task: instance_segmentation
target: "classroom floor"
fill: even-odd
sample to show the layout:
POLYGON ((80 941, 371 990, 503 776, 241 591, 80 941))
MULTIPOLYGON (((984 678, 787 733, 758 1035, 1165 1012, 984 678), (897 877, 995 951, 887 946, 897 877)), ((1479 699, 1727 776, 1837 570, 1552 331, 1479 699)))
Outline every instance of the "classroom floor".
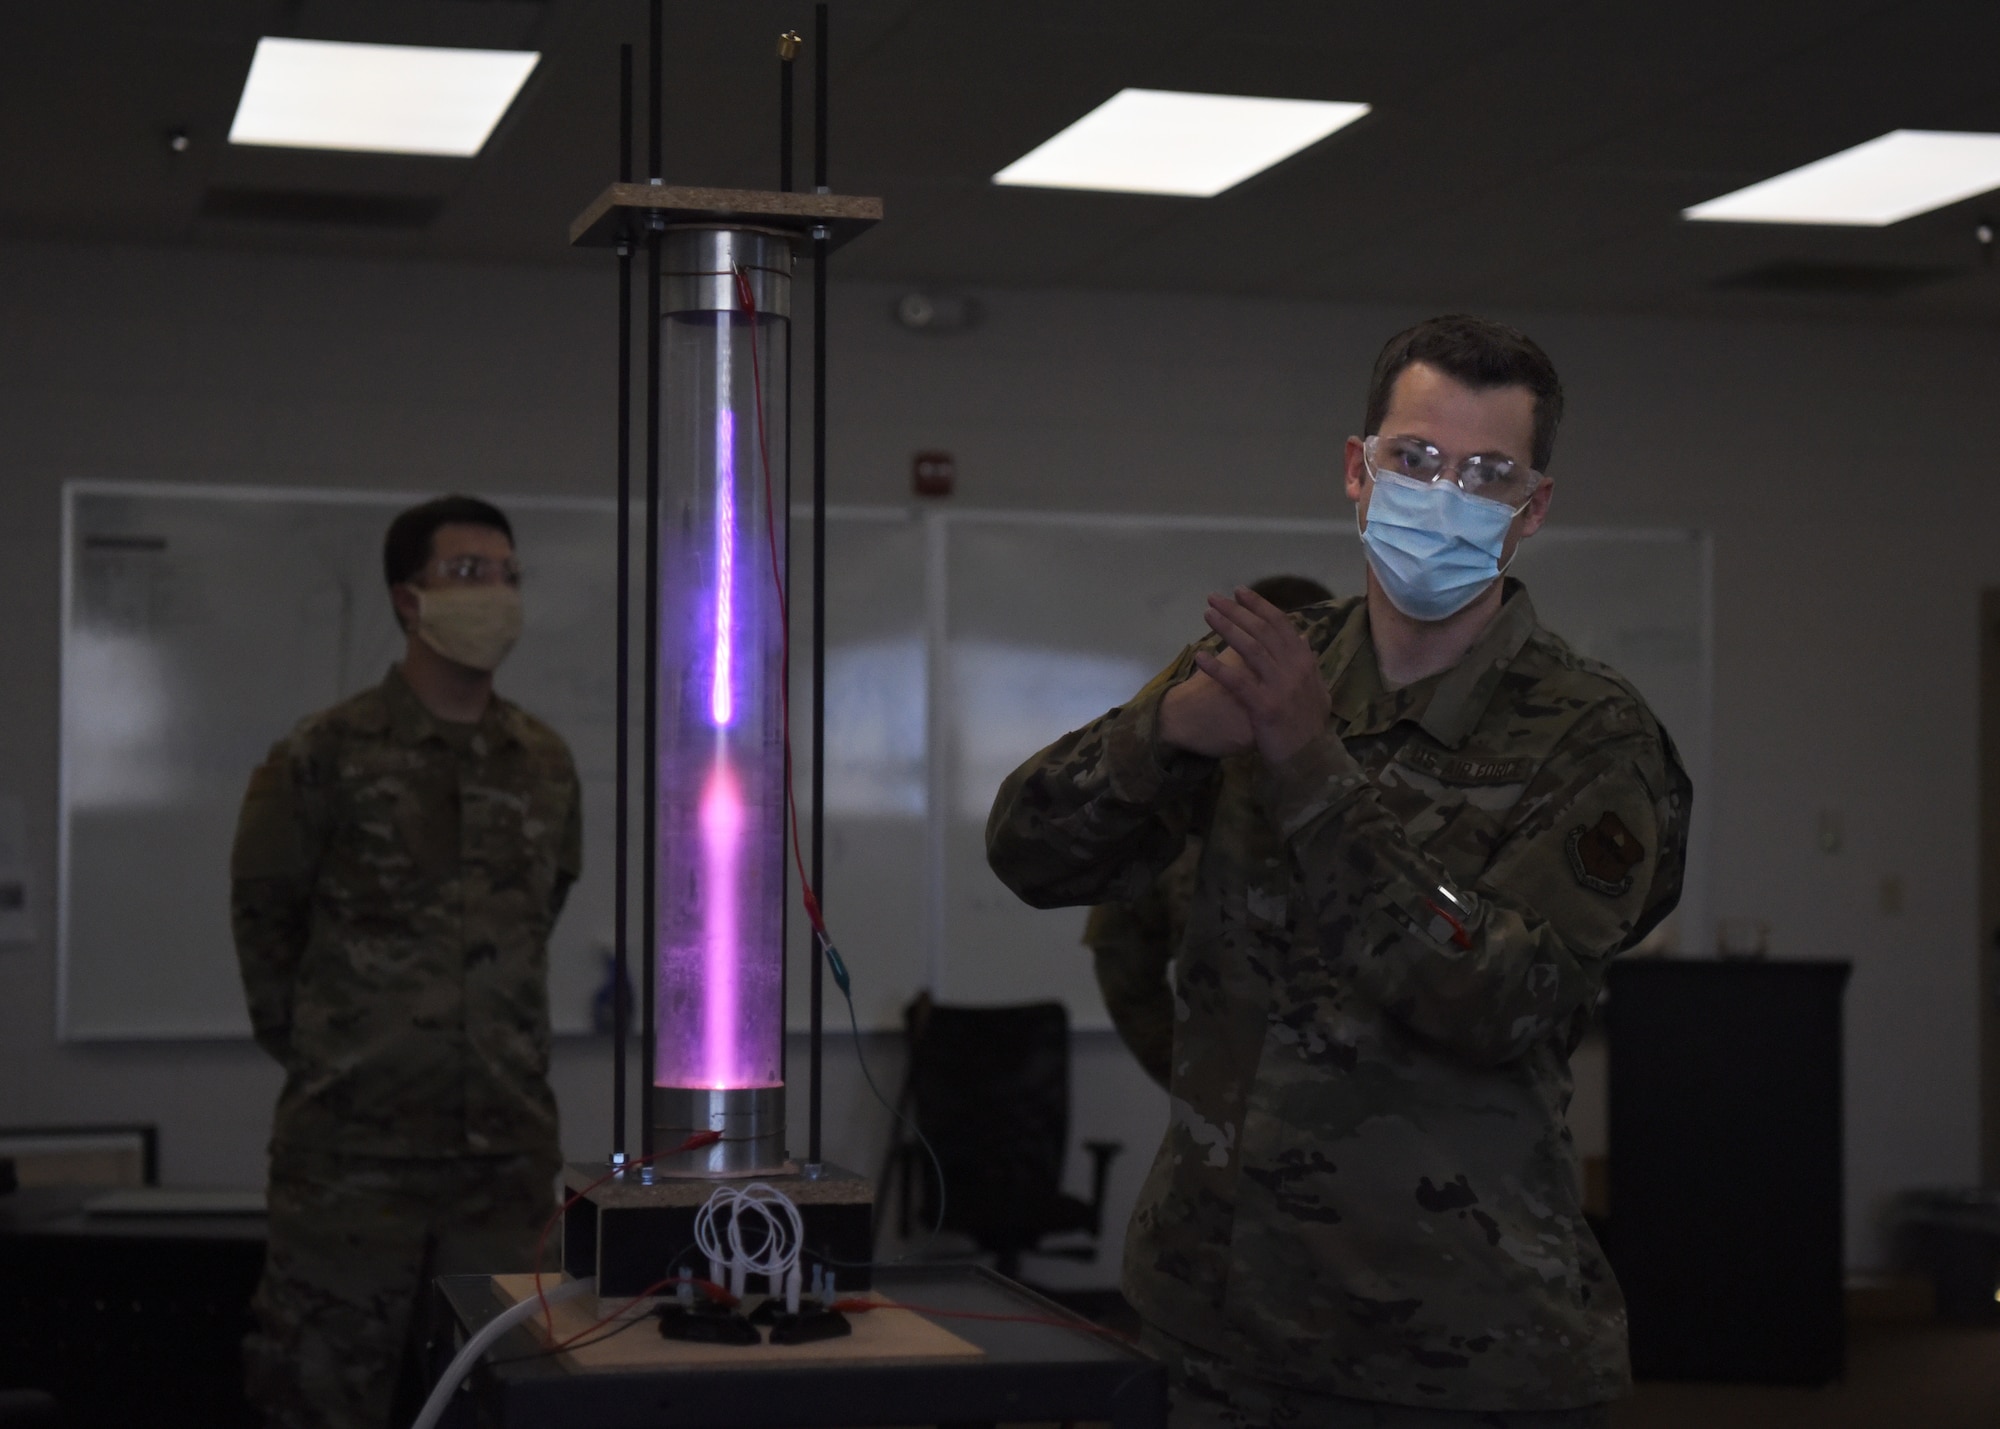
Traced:
POLYGON ((1854 1324, 1849 1329, 1848 1374, 1841 1383, 1819 1388, 1660 1383, 1640 1383, 1632 1397, 1614 1406, 1612 1429, 1975 1429, 1991 1429, 2000 1424, 2000 1328, 1927 1324, 1854 1324))
MULTIPOLYGON (((1640 1383, 1631 1397, 1613 1406, 1612 1429, 1996 1429, 2000 1424, 2000 1327, 1968 1327, 1937 1323, 1858 1323, 1848 1326, 1848 1375, 1837 1384, 1816 1388, 1654 1382, 1640 1383)), ((1114 1291, 1058 1297, 1080 1312, 1120 1329, 1136 1330, 1137 1320, 1114 1291)))

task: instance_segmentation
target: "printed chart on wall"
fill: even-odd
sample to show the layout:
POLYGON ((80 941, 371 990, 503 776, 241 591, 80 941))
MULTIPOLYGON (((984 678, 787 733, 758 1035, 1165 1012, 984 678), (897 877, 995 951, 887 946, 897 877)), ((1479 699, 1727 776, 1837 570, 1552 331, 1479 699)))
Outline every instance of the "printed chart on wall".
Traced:
MULTIPOLYGON (((1034 911, 1017 903, 984 867, 982 825, 999 780, 1032 751, 1124 699, 1200 630, 1204 594, 1279 571, 1316 577, 1340 594, 1360 589, 1362 563, 1352 528, 1339 524, 836 507, 828 516, 825 877, 829 920, 851 970, 861 1026, 892 1029, 919 988, 965 1003, 1063 999, 1080 1028, 1107 1023, 1079 938, 1082 910, 1034 911)), ((228 924, 228 854, 248 772, 298 720, 380 680, 402 647, 383 586, 379 541, 392 515, 417 498, 397 494, 82 482, 67 487, 59 900, 62 1036, 75 1040, 248 1036, 228 924)), ((569 740, 585 787, 585 871, 551 943, 551 1013, 557 1032, 587 1033, 606 1013, 613 899, 615 524, 610 502, 504 497, 523 565, 527 627, 498 687, 569 740)), ((1700 781, 1708 758, 1707 541, 1687 533, 1548 531, 1520 559, 1546 623, 1630 676, 1660 711, 1700 781)), ((796 775, 803 827, 810 776, 809 522, 794 511, 790 544, 796 605, 790 666, 796 775)), ((806 930, 793 907, 788 1022, 805 1025, 806 930)), ((1697 850, 1689 912, 1706 896, 1697 850)))

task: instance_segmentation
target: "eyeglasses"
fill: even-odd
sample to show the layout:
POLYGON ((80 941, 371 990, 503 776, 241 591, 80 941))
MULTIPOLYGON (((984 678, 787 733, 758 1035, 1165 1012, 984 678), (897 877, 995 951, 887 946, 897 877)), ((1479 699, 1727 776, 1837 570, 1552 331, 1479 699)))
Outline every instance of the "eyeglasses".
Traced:
POLYGON ((496 559, 477 554, 436 559, 425 568, 425 573, 445 584, 468 585, 502 584, 518 587, 521 582, 521 568, 513 557, 496 559))
POLYGON ((1520 511, 1546 478, 1543 473, 1508 458, 1476 455, 1452 461, 1437 447, 1419 438, 1402 436, 1385 438, 1377 434, 1364 439, 1364 454, 1372 476, 1386 472, 1426 484, 1449 478, 1466 495, 1520 511))

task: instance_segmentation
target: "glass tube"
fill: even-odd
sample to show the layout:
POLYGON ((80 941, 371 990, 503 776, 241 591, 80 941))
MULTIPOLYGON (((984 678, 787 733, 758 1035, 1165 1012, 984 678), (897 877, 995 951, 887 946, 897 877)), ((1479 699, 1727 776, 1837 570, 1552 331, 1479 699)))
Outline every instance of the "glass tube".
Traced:
POLYGON ((657 1088, 709 1092, 780 1087, 784 1009, 782 925, 786 817, 782 597, 786 513, 771 506, 782 499, 785 426, 783 375, 789 332, 790 242, 779 234, 699 227, 668 232, 663 263, 663 413, 657 835, 657 1088))

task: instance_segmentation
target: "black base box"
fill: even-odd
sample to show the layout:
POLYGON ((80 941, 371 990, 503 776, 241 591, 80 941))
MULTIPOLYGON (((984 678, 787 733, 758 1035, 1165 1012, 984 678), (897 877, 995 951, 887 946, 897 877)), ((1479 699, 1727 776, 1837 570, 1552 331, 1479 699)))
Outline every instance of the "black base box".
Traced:
POLYGON ((800 1268, 809 1283, 815 1265, 834 1274, 841 1289, 867 1289, 871 1283, 874 1206, 873 1186, 867 1179, 828 1164, 816 1178, 795 1171, 727 1181, 693 1176, 659 1176, 647 1181, 643 1170, 633 1168, 607 1180, 608 1164, 566 1165, 563 1178, 566 1198, 576 1198, 564 1213, 561 1267, 570 1278, 597 1277, 599 1299, 625 1299, 643 1295, 683 1267, 705 1277, 709 1267, 695 1244, 694 1216, 719 1186, 759 1181, 781 1191, 797 1205, 805 1229, 800 1268))

